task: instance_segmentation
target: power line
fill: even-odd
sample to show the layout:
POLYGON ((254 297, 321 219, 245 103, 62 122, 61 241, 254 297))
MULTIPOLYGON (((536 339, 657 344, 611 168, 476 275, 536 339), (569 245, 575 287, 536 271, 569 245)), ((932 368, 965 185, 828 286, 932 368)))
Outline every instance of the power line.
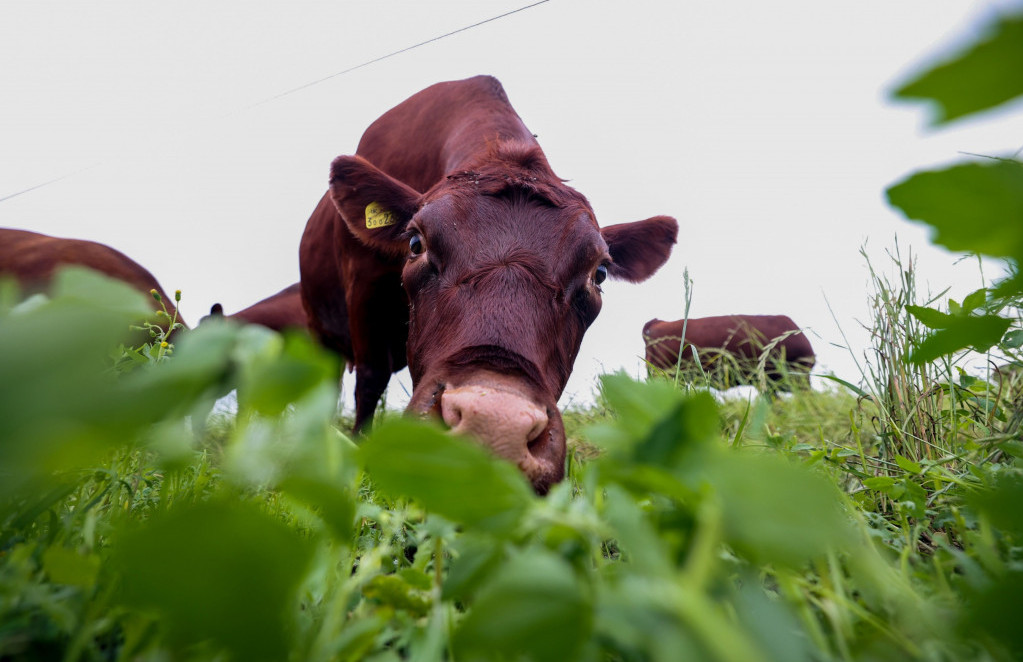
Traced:
MULTIPOLYGON (((546 3, 551 0, 539 0, 530 4, 483 20, 369 60, 330 75, 285 91, 243 107, 226 114, 228 116, 258 107, 289 95, 387 59, 443 39, 546 3)), ((104 164, 100 162, 5 196, 0 197, 0 203, 26 193, 45 187, 104 164)))
POLYGON ((18 196, 49 185, 102 165, 102 163, 96 163, 85 167, 65 174, 56 178, 38 184, 14 193, 0 197, 0 203, 18 196))
POLYGON ((474 28, 529 9, 550 1, 551 0, 539 0, 539 1, 478 22, 386 54, 319 79, 288 90, 249 105, 235 112, 247 110, 273 101, 332 79, 346 74, 395 56, 474 28))

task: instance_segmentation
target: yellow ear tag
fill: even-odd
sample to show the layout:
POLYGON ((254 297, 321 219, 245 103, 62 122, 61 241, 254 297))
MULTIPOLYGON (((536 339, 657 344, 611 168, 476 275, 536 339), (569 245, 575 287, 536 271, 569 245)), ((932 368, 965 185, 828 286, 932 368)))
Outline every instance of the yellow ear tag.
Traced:
POLYGON ((366 206, 365 212, 366 228, 371 229, 388 226, 396 224, 398 220, 394 213, 384 208, 380 203, 373 202, 366 206))

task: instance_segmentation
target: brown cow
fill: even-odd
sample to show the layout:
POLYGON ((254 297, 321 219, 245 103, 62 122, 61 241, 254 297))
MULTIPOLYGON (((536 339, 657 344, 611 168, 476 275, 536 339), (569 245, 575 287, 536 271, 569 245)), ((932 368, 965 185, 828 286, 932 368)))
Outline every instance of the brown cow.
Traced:
POLYGON ((815 362, 815 356, 809 341, 792 319, 783 315, 731 315, 672 321, 650 320, 643 328, 647 362, 651 367, 673 371, 677 365, 684 369, 693 365, 693 359, 690 347, 697 348, 703 370, 710 376, 713 385, 725 388, 741 384, 758 385, 758 364, 765 349, 768 353, 763 364, 764 376, 774 390, 787 390, 790 384, 785 375, 795 377, 809 385, 809 373, 815 362), (685 321, 685 348, 680 361, 679 354, 685 321))
POLYGON ((25 293, 42 292, 46 290, 57 268, 64 265, 81 265, 127 283, 146 295, 156 310, 161 307, 151 298, 150 291, 155 290, 160 294, 169 314, 174 317, 176 312, 174 299, 168 296, 151 273, 126 255, 106 245, 92 241, 54 237, 24 230, 0 228, 0 275, 11 275, 16 278, 25 293))
POLYGON ((365 131, 355 156, 339 156, 331 165, 330 188, 308 222, 300 246, 302 294, 313 332, 324 342, 355 362, 356 429, 368 423, 391 374, 408 364, 414 389, 407 412, 440 417, 456 432, 470 434, 520 467, 540 494, 564 476, 565 435, 556 403, 568 379, 584 333, 601 309, 601 284, 607 276, 638 282, 647 279, 667 260, 677 235, 677 221, 665 216, 599 229, 589 202, 555 175, 538 143, 511 106, 500 83, 490 76, 431 85, 384 114, 365 131))
POLYGON ((224 317, 245 324, 254 324, 263 326, 279 332, 288 329, 308 330, 308 324, 305 310, 302 303, 299 283, 295 283, 272 295, 232 315, 224 316, 221 303, 215 303, 211 308, 210 315, 203 318, 200 323, 211 317, 224 317))

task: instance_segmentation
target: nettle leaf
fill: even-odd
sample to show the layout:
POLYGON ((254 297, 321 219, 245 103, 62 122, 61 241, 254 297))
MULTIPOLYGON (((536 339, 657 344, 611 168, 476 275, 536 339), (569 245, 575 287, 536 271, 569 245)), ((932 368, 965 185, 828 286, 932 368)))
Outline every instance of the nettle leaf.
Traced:
POLYGON ((477 599, 455 634, 453 644, 457 660, 530 660, 534 662, 567 662, 579 658, 585 641, 589 638, 593 624, 593 606, 591 598, 569 564, 560 557, 540 549, 532 548, 511 557, 488 583, 480 591, 477 599))
POLYGON ((905 305, 906 311, 928 328, 933 330, 946 328, 956 319, 955 316, 943 313, 935 309, 912 305, 905 305))
POLYGON ((124 531, 115 539, 110 567, 119 571, 120 601, 131 607, 157 611, 171 641, 183 649, 205 639, 229 651, 233 660, 286 660, 292 645, 292 615, 297 589, 312 555, 311 545, 299 533, 247 503, 220 501, 181 507, 155 517, 142 526, 124 531))
POLYGON ((445 433, 425 423, 402 418, 389 421, 378 427, 361 446, 359 451, 363 464, 377 488, 392 497, 402 496, 414 499, 428 510, 459 523, 478 526, 493 531, 505 531, 516 523, 533 501, 533 493, 519 470, 510 463, 499 459, 474 442, 445 433))
POLYGON ((995 161, 988 163, 964 163, 941 170, 918 172, 887 189, 888 202, 910 219, 924 222, 936 230, 933 241, 951 250, 981 253, 993 256, 1020 259, 1023 255, 1023 164, 1016 161, 995 161))
POLYGON ((999 343, 1012 321, 995 315, 956 317, 948 326, 935 332, 924 339, 911 354, 910 361, 916 364, 923 364, 965 348, 970 347, 981 353, 999 343))
POLYGON ((778 456, 769 455, 757 456, 742 452, 724 452, 693 469, 692 480, 709 483, 721 503, 726 540, 737 552, 757 562, 795 566, 850 542, 850 531, 837 489, 831 481, 802 465, 794 464, 778 456))
POLYGON ((985 38, 947 62, 934 66, 896 90, 893 94, 896 99, 912 100, 921 99, 934 103, 933 124, 941 124, 980 111, 995 107, 1023 94, 1023 30, 1023 16, 1002 18, 992 26, 985 38))

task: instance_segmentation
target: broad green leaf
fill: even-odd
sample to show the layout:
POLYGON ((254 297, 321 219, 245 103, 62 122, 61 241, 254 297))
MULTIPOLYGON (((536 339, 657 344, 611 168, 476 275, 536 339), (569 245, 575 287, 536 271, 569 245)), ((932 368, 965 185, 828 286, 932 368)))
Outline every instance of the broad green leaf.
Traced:
POLYGON ((965 297, 962 306, 963 313, 970 313, 985 304, 987 298, 988 288, 981 288, 971 293, 965 297))
POLYGON ((631 433, 637 438, 644 438, 656 423, 662 420, 680 401, 680 392, 666 381, 655 380, 639 382, 622 373, 608 375, 603 375, 600 379, 602 396, 618 418, 628 422, 626 431, 631 433))
POLYGON ((330 355, 305 334, 291 333, 281 336, 257 326, 246 326, 241 331, 242 338, 252 334, 271 334, 266 350, 256 354, 248 361, 242 364, 242 374, 238 391, 239 407, 252 410, 268 416, 275 416, 283 412, 285 408, 324 381, 336 382, 338 373, 336 362, 330 355), (283 343, 277 341, 283 337, 283 343))
POLYGON ((1023 258, 1023 165, 1015 161, 996 161, 988 163, 965 163, 940 170, 919 172, 886 190, 889 203, 900 210, 907 218, 931 225, 935 230, 933 241, 951 250, 981 253, 997 257, 1023 258))
POLYGON ((796 566, 808 560, 821 557, 827 550, 839 548, 849 540, 850 530, 836 487, 831 481, 801 465, 794 464, 776 455, 755 455, 735 451, 718 453, 701 464, 690 468, 689 480, 696 484, 705 483, 714 489, 714 497, 719 500, 725 528, 725 539, 742 555, 759 562, 796 566))
POLYGON ((1006 333, 1002 339, 1001 343, 1005 348, 1012 349, 1017 349, 1023 346, 1023 330, 1017 329, 1006 333))
POLYGON ((669 578, 673 576, 673 565, 667 548, 634 499, 620 487, 613 485, 606 487, 605 518, 615 531, 617 540, 629 561, 640 574, 669 578))
POLYGON ((156 517, 139 528, 126 530, 114 541, 111 567, 119 574, 120 600, 128 606, 157 612, 170 640, 183 649, 206 639, 229 651, 233 660, 287 660, 291 647, 291 630, 297 589, 312 555, 309 543, 299 534, 245 502, 220 502, 181 507, 156 517))
POLYGON ((961 626, 963 637, 975 638, 978 631, 986 633, 1001 642, 1011 653, 1005 659, 1018 659, 1023 648, 1023 630, 1020 626, 1020 615, 1023 611, 1023 571, 1016 568, 975 594, 961 611, 961 626))
POLYGON ((287 474, 280 484, 280 489, 289 496, 297 499, 315 511, 327 526, 334 538, 341 543, 350 544, 352 538, 355 513, 355 504, 351 493, 341 485, 324 477, 293 474, 287 474))
POLYGON ((359 451, 363 464, 376 487, 392 497, 403 496, 414 499, 427 509, 451 520, 492 530, 504 530, 514 525, 533 501, 533 494, 520 471, 510 463, 499 459, 474 442, 445 433, 430 425, 403 418, 382 423, 362 444, 359 451))
POLYGON ((456 542, 456 555, 452 561, 443 583, 442 596, 444 600, 466 600, 478 587, 498 566, 503 556, 502 546, 490 537, 481 537, 467 534, 460 537, 456 542))
POLYGON ((125 337, 130 324, 138 322, 151 312, 142 295, 125 285, 84 269, 66 269, 57 275, 50 298, 40 297, 32 307, 15 306, 0 322, 0 441, 0 515, 10 504, 7 498, 15 494, 43 493, 62 480, 55 475, 63 471, 72 471, 96 463, 111 447, 132 442, 137 431, 155 420, 150 416, 135 416, 133 402, 122 399, 118 377, 109 370, 108 356, 125 337))
POLYGON ((946 328, 953 323, 956 317, 952 315, 946 314, 934 309, 913 305, 906 305, 904 309, 929 329, 941 329, 946 328))
POLYGON ((47 549, 42 556, 42 565, 50 580, 55 583, 76 586, 83 588, 90 589, 95 585, 100 566, 100 559, 94 555, 83 555, 73 550, 59 546, 54 546, 47 549))
POLYGON ((940 357, 968 347, 983 352, 999 342, 1010 325, 1012 320, 993 315, 971 316, 957 318, 945 328, 934 332, 923 339, 910 356, 910 361, 916 364, 922 364, 935 360, 940 357))
POLYGON ((1023 543, 1023 476, 1016 474, 1001 475, 993 484, 990 489, 979 490, 968 495, 966 500, 971 506, 987 515, 990 519, 992 524, 1016 537, 1017 544, 1023 543))
POLYGON ((719 433, 719 424, 717 407, 710 393, 702 392, 684 399, 669 411, 667 415, 653 425, 648 435, 635 448, 633 461, 663 467, 671 467, 677 464, 683 456, 687 455, 696 447, 716 439, 719 433))
POLYGON ((569 662, 577 659, 592 629, 593 604, 571 566, 559 557, 534 547, 509 558, 489 583, 480 589, 478 597, 454 636, 453 643, 457 660, 530 660, 534 662, 569 662))
POLYGON ((918 475, 923 472, 921 465, 901 455, 896 454, 895 458, 896 464, 905 471, 911 474, 918 475))
POLYGON ((972 113, 992 108, 1023 94, 1023 16, 1002 18, 991 27, 985 37, 949 60, 931 68, 899 88, 892 94, 896 99, 921 99, 934 103, 933 124, 941 124, 972 113))
POLYGON ((864 486, 875 491, 886 492, 890 490, 895 484, 894 478, 887 476, 878 476, 863 480, 864 486))

